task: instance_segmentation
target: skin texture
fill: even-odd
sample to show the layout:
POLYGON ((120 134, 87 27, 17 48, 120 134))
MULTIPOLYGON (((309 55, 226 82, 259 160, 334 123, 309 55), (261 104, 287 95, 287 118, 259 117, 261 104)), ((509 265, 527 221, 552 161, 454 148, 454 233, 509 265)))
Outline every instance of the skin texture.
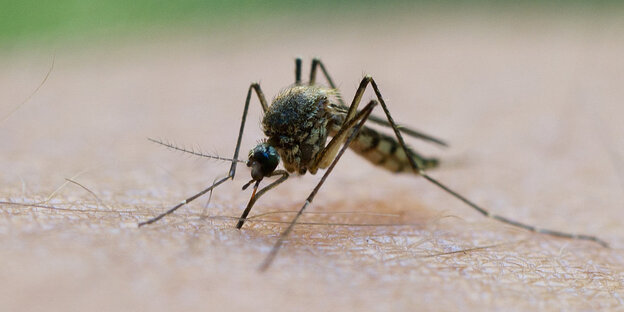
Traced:
MULTIPOLYGON (((325 31, 284 32, 278 25, 230 35, 189 32, 180 37, 113 45, 56 49, 55 69, 39 93, 0 126, 3 145, 0 232, 1 310, 263 310, 406 310, 417 307, 423 310, 594 310, 619 308, 624 299, 623 187, 622 178, 624 91, 621 87, 624 46, 619 19, 589 17, 505 18, 498 16, 453 16, 446 18, 395 18, 391 29, 379 29, 370 25, 348 24, 325 31), (248 169, 241 163, 235 179, 218 187, 207 205, 208 195, 156 223, 137 229, 135 224, 154 216, 227 174, 230 163, 202 159, 173 152, 147 141, 146 137, 163 138, 185 147, 230 157, 234 147, 248 83, 259 80, 269 100, 294 80, 292 58, 299 54, 321 56, 348 103, 364 73, 374 76, 397 121, 449 141, 451 148, 441 149, 408 138, 418 152, 440 158, 440 168, 429 173, 495 213, 546 228, 596 235, 610 243, 613 248, 529 233, 484 218, 415 175, 389 173, 348 151, 287 240, 270 270, 260 275, 256 270, 279 234, 317 182, 320 175, 293 178, 261 197, 241 231, 233 228, 252 191, 239 190, 250 178, 248 169)), ((2 52, 0 83, 3 103, 20 103, 36 86, 49 67, 51 53, 2 52)), ((262 137, 260 104, 253 99, 241 151, 250 150, 262 137)), ((362 100, 366 104, 374 95, 367 91, 362 100)), ((303 58, 306 78, 310 58, 303 58)))

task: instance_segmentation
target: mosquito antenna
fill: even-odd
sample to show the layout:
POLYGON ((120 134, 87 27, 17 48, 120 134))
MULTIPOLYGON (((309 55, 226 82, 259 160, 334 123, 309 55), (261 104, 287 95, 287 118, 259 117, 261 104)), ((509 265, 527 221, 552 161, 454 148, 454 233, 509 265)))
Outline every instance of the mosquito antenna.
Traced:
POLYGON ((480 213, 485 217, 494 219, 501 222, 533 232, 559 237, 571 239, 592 241, 604 247, 609 248, 608 243, 594 236, 579 234, 567 233, 548 229, 540 228, 526 224, 501 216, 491 213, 458 193, 427 174, 423 169, 419 170, 419 174, 427 180, 445 191, 480 213))
MULTIPOLYGON (((212 155, 201 153, 203 152, 198 152, 194 150, 189 150, 182 147, 179 147, 169 142, 163 142, 165 141, 149 138, 148 139, 149 141, 162 145, 170 149, 197 156, 202 157, 219 160, 232 162, 234 160, 230 158, 227 158, 216 155, 212 155)), ((245 161, 241 160, 235 160, 239 163, 245 163, 245 161)))

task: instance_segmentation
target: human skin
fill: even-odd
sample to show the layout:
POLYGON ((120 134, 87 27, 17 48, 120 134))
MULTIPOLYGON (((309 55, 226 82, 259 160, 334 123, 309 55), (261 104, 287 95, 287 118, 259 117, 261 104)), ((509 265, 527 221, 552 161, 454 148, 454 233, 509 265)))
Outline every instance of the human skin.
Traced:
MULTIPOLYGON (((624 265, 621 240, 622 200, 621 141, 624 92, 617 77, 624 71, 624 43, 617 32, 594 28, 589 32, 574 20, 555 20, 534 31, 531 20, 510 22, 503 27, 491 27, 495 18, 416 22, 402 21, 418 31, 396 30, 390 36, 347 25, 328 34, 271 32, 259 43, 255 33, 205 36, 195 33, 154 42, 140 42, 107 49, 97 46, 57 49, 54 71, 39 92, 1 125, 3 183, 0 225, 1 237, 2 310, 173 310, 294 310, 389 310, 579 309, 594 310, 619 307, 622 300, 624 265), (276 221, 289 221, 323 173, 294 177, 261 198, 249 216, 277 212, 249 220, 241 230, 233 228, 251 193, 240 189, 250 178, 248 169, 240 165, 235 179, 217 188, 208 202, 207 195, 154 224, 137 229, 136 224, 160 213, 228 173, 229 164, 173 152, 145 140, 149 136, 228 157, 234 149, 245 93, 250 82, 259 80, 268 99, 294 80, 293 58, 297 54, 321 56, 348 103, 364 73, 374 76, 397 121, 450 141, 450 148, 440 149, 412 139, 408 142, 425 155, 439 157, 442 165, 430 174, 493 212, 540 227, 596 235, 613 245, 610 249, 588 242, 556 238, 524 231, 485 218, 416 175, 388 173, 347 151, 268 271, 259 274, 258 267, 285 225, 276 221), (233 41, 241 43, 235 49, 222 43, 233 41), (323 42, 322 46, 309 47, 308 42, 323 42)), ((51 54, 24 54, 4 52, 0 82, 4 103, 18 103, 34 89, 50 65, 51 54)), ((260 139, 260 105, 253 100, 242 149, 242 156, 260 139)), ((366 93, 364 103, 374 95, 366 93)))

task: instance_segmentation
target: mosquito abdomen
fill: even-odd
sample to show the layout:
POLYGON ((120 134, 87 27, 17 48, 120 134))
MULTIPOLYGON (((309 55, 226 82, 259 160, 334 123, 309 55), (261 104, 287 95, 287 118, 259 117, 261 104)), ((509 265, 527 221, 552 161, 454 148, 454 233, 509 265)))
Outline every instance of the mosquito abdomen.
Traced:
MULTIPOLYGON (((364 126, 349 147, 358 154, 365 158, 375 165, 380 166, 392 172, 407 172, 414 171, 411 166, 404 150, 395 138, 368 127, 364 126)), ((409 148, 408 152, 415 161, 417 165, 424 169, 430 169, 438 166, 439 161, 435 158, 426 158, 418 154, 409 148)))

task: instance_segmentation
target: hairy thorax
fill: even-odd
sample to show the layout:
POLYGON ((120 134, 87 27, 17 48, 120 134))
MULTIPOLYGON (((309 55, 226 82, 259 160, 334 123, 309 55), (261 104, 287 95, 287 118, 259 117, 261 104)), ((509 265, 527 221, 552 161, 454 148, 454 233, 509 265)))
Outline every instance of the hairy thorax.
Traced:
POLYGON ((331 98, 335 92, 330 89, 326 89, 313 86, 294 86, 282 91, 276 96, 265 115, 262 121, 263 130, 268 138, 267 143, 276 148, 282 159, 283 165, 288 172, 304 174, 309 170, 313 175, 317 169, 315 165, 316 159, 319 153, 325 146, 328 134, 328 123, 332 122, 331 114, 328 106, 331 98))

